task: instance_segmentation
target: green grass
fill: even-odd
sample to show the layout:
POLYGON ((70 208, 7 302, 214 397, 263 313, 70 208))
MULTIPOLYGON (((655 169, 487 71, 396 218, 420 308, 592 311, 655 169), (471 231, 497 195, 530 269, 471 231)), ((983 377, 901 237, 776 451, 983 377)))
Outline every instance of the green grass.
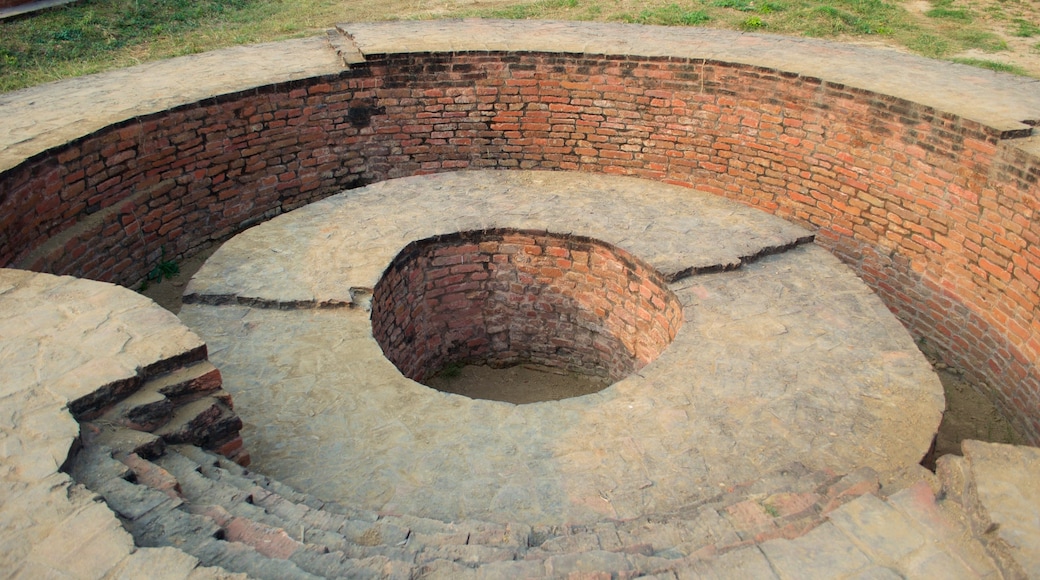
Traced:
MULTIPOLYGON (((133 64, 133 51, 162 39, 172 39, 185 35, 190 38, 192 33, 202 28, 216 28, 240 18, 249 18, 249 0, 85 0, 80 3, 22 18, 3 22, 0 37, 0 89, 8 89, 68 75, 105 68, 104 61, 116 55, 116 64, 133 64)), ((172 51, 172 55, 193 52, 191 40, 172 51)))
MULTIPOLYGON (((0 23, 0 92, 62 78, 233 45, 318 34, 338 22, 463 17, 615 21, 675 26, 701 26, 837 39, 876 38, 928 57, 947 58, 969 49, 993 52, 1008 49, 1002 38, 976 17, 969 0, 934 0, 927 16, 909 12, 902 0, 484 0, 476 3, 466 0, 200 0, 85 0, 0 23)), ((1027 5, 1015 0, 1001 0, 994 10, 985 11, 1011 34, 1025 38, 1040 34, 1027 5)))
POLYGON ((701 24, 709 21, 710 17, 706 12, 699 10, 694 10, 674 4, 671 4, 653 9, 644 9, 632 22, 643 24, 652 24, 674 26, 689 26, 701 24))
POLYGON ((749 16, 743 20, 740 25, 741 30, 750 31, 755 31, 766 27, 768 25, 758 16, 749 16))
POLYGON ((969 11, 964 9, 953 9, 942 7, 936 7, 925 12, 924 14, 929 17, 951 20, 968 23, 973 21, 973 17, 969 11))
POLYGON ((974 49, 979 49, 985 52, 996 52, 1003 51, 1008 49, 1006 42, 1000 38, 997 34, 986 31, 970 29, 959 29, 950 32, 950 36, 959 42, 963 48, 974 49))
POLYGON ((1037 25, 1023 19, 1017 19, 1013 22, 1018 26, 1012 33, 1014 36, 1026 38, 1040 35, 1040 26, 1037 25))
POLYGON ((1014 65, 982 59, 968 58, 953 58, 952 61, 958 63, 987 69, 999 72, 1004 72, 1016 74, 1025 74, 1024 70, 1014 65))

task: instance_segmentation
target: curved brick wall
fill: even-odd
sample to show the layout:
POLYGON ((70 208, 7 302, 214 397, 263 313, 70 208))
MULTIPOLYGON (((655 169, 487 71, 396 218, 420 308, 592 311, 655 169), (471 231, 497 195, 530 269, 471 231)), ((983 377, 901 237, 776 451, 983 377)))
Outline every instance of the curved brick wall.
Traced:
POLYGON ((373 333, 387 357, 408 377, 421 382, 451 363, 478 364, 500 367, 529 363, 617 381, 649 363, 669 345, 682 323, 682 306, 653 269, 621 249, 591 239, 540 232, 490 230, 482 232, 463 232, 410 243, 392 262, 372 292, 373 333))
POLYGON ((1040 223, 1035 219, 1040 193, 1040 159, 1009 144, 1006 133, 908 101, 816 79, 752 66, 689 59, 510 52, 371 55, 341 74, 230 94, 118 124, 41 154, 0 175, 0 264, 128 283, 139 281, 166 247, 167 256, 182 256, 255 222, 355 185, 406 175, 469 168, 529 168, 617 173, 699 187, 755 206, 815 229, 819 240, 859 272, 914 333, 942 347, 951 360, 991 386, 993 397, 1031 442, 1040 444, 1040 316, 1040 223))

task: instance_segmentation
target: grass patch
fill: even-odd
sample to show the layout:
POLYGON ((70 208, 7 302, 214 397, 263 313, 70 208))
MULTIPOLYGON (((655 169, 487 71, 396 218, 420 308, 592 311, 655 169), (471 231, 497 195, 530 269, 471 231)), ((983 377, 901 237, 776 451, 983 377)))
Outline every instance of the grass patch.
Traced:
POLYGON ((654 9, 644 9, 631 22, 643 24, 651 24, 673 26, 692 26, 708 22, 712 18, 702 10, 692 10, 674 3, 654 9))
POLYGON ((906 46, 911 50, 921 55, 933 58, 941 58, 951 52, 951 45, 949 41, 935 34, 927 33, 921 33, 906 40, 906 46))
POLYGON ((1034 36, 1040 35, 1040 26, 1034 24, 1028 21, 1021 19, 1017 19, 1013 22, 1018 26, 1012 33, 1013 36, 1026 38, 1034 36))
MULTIPOLYGON (((49 76, 57 77, 68 76, 62 71, 70 71, 74 74, 104 67, 104 60, 113 60, 118 65, 132 64, 135 59, 132 52, 164 39, 172 43, 184 33, 204 27, 220 27, 226 23, 245 18, 251 4, 250 0, 85 0, 77 4, 43 12, 0 24, 0 90, 50 80, 49 76)), ((192 52, 192 42, 183 42, 178 52, 192 52)))
POLYGON ((953 39, 957 40, 962 48, 969 49, 977 49, 987 52, 996 52, 1003 51, 1008 49, 1007 43, 1001 37, 994 33, 986 31, 968 28, 951 31, 950 35, 953 39))
POLYGON ((750 16, 746 18, 741 22, 740 27, 741 30, 750 31, 755 31, 766 27, 768 25, 757 15, 755 16, 750 16))
POLYGON ((825 3, 813 2, 788 3, 787 8, 779 18, 771 18, 770 29, 777 32, 818 37, 892 35, 894 31, 912 31, 917 27, 905 9, 895 4, 880 0, 833 0, 825 3))
POLYGON ((462 375, 462 371, 465 366, 463 363, 453 362, 445 366, 436 373, 436 376, 447 379, 452 379, 457 378, 462 375))
POLYGON ((561 11, 570 11, 581 6, 579 0, 540 0, 534 3, 518 4, 490 10, 486 15, 493 18, 512 19, 532 19, 547 18, 561 11))
POLYGON ((1024 75, 1025 71, 1019 67, 1010 64, 982 59, 968 58, 953 58, 952 61, 958 63, 977 67, 999 72, 1003 72, 1024 75))
POLYGON ((924 12, 925 16, 932 18, 951 20, 965 23, 969 23, 973 21, 973 17, 969 11, 964 9, 954 9, 942 7, 937 7, 924 12))
MULTIPOLYGON (((826 38, 851 38, 881 35, 889 42, 929 57, 945 57, 972 48, 991 52, 1007 49, 1001 38, 971 19, 971 10, 953 6, 953 0, 938 0, 932 4, 933 18, 912 14, 897 0, 482 0, 477 3, 464 0, 230 0, 85 0, 0 23, 0 92, 58 79, 233 45, 320 34, 337 22, 472 17, 614 21, 677 26, 702 26, 826 38)), ((1008 14, 999 20, 1015 35, 1025 37, 1040 35, 1040 29, 1018 3, 1008 0, 1000 4, 1008 14)))
POLYGON ((715 0, 711 3, 711 7, 724 8, 745 12, 757 12, 763 14, 767 14, 784 10, 785 6, 782 4, 768 1, 758 2, 751 0, 715 0))

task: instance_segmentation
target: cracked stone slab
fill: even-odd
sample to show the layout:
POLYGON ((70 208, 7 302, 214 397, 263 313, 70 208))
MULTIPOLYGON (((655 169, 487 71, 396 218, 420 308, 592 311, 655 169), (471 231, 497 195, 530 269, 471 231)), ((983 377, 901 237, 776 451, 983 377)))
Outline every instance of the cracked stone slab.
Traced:
POLYGON ((1037 549, 1040 544, 1040 448, 967 440, 961 445, 970 468, 975 494, 972 504, 974 518, 980 534, 1009 577, 1040 578, 1040 553, 1037 549))
POLYGON ((185 302, 216 302, 233 300, 246 303, 297 305, 352 303, 358 290, 372 288, 393 257, 411 241, 462 231, 508 228, 583 235, 605 241, 639 256, 668 279, 677 279, 694 271, 731 269, 750 259, 813 240, 811 232, 776 217, 705 192, 633 178, 565 172, 515 171, 465 171, 390 180, 338 194, 258 225, 225 243, 195 275, 185 292, 185 302))
POLYGON ((918 463, 929 446, 945 407, 941 384, 908 334, 867 286, 836 258, 811 242, 744 264, 740 268, 687 275, 668 285, 682 303, 685 322, 672 344, 654 362, 597 394, 523 406, 438 392, 404 377, 384 356, 373 336, 368 314, 362 308, 290 309, 263 307, 350 300, 349 289, 372 286, 398 250, 412 240, 467 229, 498 227, 544 229, 593 237, 620 246, 658 268, 678 270, 742 263, 742 258, 806 239, 805 230, 734 202, 652 182, 564 173, 472 172, 403 179, 355 190, 282 216, 233 238, 208 261, 187 290, 196 299, 182 308, 180 318, 205 339, 245 425, 242 434, 258 469, 312 495, 371 510, 452 520, 473 519, 531 524, 581 523, 667 512, 717 493, 720 488, 793 463, 846 473, 866 464, 880 472, 918 463))

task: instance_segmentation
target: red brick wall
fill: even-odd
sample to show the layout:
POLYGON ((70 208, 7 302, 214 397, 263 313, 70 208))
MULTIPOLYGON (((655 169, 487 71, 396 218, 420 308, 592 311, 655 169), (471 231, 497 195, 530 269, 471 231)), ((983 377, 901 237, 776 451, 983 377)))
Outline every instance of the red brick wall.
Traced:
POLYGON ((913 332, 944 349, 951 363, 965 367, 992 387, 992 396, 1031 441, 1040 444, 1040 295, 1040 222, 1035 219, 1040 191, 1040 161, 1011 147, 1004 136, 970 121, 902 100, 815 79, 742 65, 669 59, 510 53, 371 57, 367 65, 343 75, 225 96, 115 126, 33 159, 0 176, 0 263, 127 283, 142 279, 166 246, 168 256, 182 256, 251 224, 353 185, 413 174, 468 168, 564 169, 629 175, 698 187, 754 206, 815 229, 820 241, 858 271, 913 332))
POLYGON ((451 363, 485 363, 495 367, 530 363, 617 381, 650 362, 670 344, 682 323, 682 307, 655 271, 625 251, 591 239, 538 232, 493 230, 480 232, 464 232, 410 243, 393 261, 374 290, 372 302, 373 332, 385 354, 405 375, 421 382, 451 363))

